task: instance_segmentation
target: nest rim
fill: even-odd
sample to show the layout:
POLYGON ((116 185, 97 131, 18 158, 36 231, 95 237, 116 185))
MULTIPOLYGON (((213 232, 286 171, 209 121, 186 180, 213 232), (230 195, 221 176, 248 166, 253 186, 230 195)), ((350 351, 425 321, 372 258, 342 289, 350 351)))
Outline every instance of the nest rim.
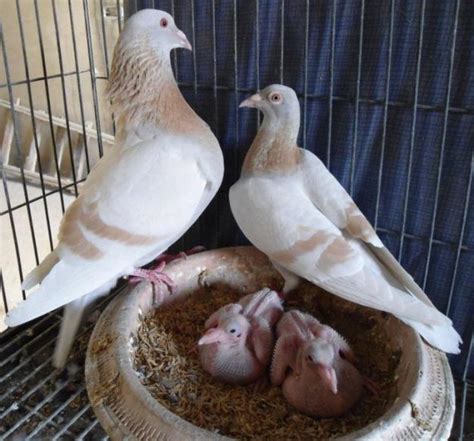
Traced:
MULTIPOLYGON (((141 382, 133 366, 131 337, 145 314, 155 308, 153 287, 148 283, 144 282, 126 290, 111 301, 97 322, 89 342, 85 367, 86 381, 89 398, 96 416, 111 439, 206 440, 228 440, 233 439, 196 426, 175 414, 154 398, 146 387, 141 382)), ((400 342, 409 361, 400 375, 406 374, 407 378, 401 385, 397 398, 381 417, 364 427, 334 439, 341 441, 357 439, 371 440, 386 439, 447 439, 451 431, 455 408, 454 385, 446 355, 432 348, 423 342, 416 332, 393 317, 390 324, 400 331, 400 342), (420 423, 422 415, 428 415, 431 426, 429 431, 420 423)), ((164 272, 174 279, 178 289, 173 296, 165 295, 162 304, 177 300, 192 293, 202 282, 202 275, 211 272, 216 280, 233 278, 229 274, 229 267, 235 271, 234 285, 241 287, 242 294, 259 289, 263 279, 275 278, 275 271, 266 256, 251 246, 216 249, 193 255, 186 259, 174 261, 165 268, 164 272)))

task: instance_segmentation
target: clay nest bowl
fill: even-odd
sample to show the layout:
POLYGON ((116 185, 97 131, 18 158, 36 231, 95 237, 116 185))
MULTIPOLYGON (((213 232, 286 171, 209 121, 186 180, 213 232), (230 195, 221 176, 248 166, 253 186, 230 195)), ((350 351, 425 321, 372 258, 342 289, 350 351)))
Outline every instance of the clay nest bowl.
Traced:
MULTIPOLYGON (((231 291, 238 297, 258 290, 265 286, 280 287, 282 280, 266 257, 253 247, 238 247, 208 251, 175 261, 166 267, 165 271, 177 284, 172 295, 165 289, 157 291, 148 283, 142 283, 118 295, 108 306, 99 319, 90 340, 86 360, 86 379, 89 398, 99 421, 112 439, 167 440, 222 440, 231 438, 193 424, 173 412, 173 401, 157 399, 158 393, 150 385, 150 378, 137 363, 148 363, 140 344, 149 344, 148 335, 153 332, 153 326, 161 325, 160 313, 175 307, 177 312, 184 310, 178 306, 183 303, 183 307, 198 298, 195 294, 220 295, 215 293, 231 291)), ((359 354, 356 347, 364 348, 360 341, 351 342, 351 323, 359 322, 383 335, 374 347, 383 343, 384 359, 391 360, 391 379, 373 378, 380 383, 389 384, 390 390, 383 394, 383 408, 363 427, 357 427, 350 432, 337 430, 318 437, 312 432, 312 438, 347 440, 357 439, 372 440, 388 439, 395 440, 445 439, 449 437, 454 415, 454 385, 446 355, 425 344, 414 331, 390 315, 346 302, 306 284, 296 296, 296 306, 313 312, 313 296, 316 313, 321 309, 329 314, 319 318, 342 332, 349 340, 365 365, 376 366, 369 349, 366 354, 359 354), (311 307, 304 308, 304 301, 311 307)), ((308 417, 296 415, 298 431, 287 438, 303 439, 308 417)), ((207 317, 196 317, 195 332, 207 317)), ((197 357, 184 351, 180 357, 197 357)), ((281 439, 275 431, 274 439, 281 439)))

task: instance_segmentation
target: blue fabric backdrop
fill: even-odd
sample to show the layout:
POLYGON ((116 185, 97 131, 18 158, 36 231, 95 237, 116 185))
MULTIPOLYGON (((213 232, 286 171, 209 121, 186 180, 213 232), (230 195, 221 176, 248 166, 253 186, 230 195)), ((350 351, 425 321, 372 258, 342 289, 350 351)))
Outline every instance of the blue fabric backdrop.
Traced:
MULTIPOLYGON (((473 328, 474 298, 474 210, 469 190, 473 164, 474 126, 474 3, 469 0, 426 1, 424 13, 422 0, 395 1, 393 8, 390 0, 365 0, 364 5, 362 42, 360 42, 362 1, 338 1, 335 11, 333 1, 286 0, 282 24, 282 1, 182 0, 137 1, 137 8, 154 7, 173 13, 177 23, 194 45, 194 53, 179 51, 175 54, 177 76, 187 100, 210 125, 220 140, 225 155, 226 171, 224 183, 218 195, 201 219, 176 247, 183 248, 199 243, 215 247, 246 243, 230 213, 227 194, 229 186, 237 180, 244 155, 256 132, 258 119, 255 111, 237 109, 238 103, 259 88, 282 81, 298 91, 306 124, 300 135, 300 143, 318 155, 348 190, 371 221, 375 221, 380 166, 382 172, 377 224, 381 238, 421 285, 427 270, 426 292, 440 309, 446 311, 452 284, 454 293, 448 313, 465 341, 462 355, 450 358, 456 377, 463 375, 473 328), (435 220, 431 258, 428 265, 429 241, 433 216, 435 220), (384 134, 385 100, 387 84, 389 100, 384 134), (437 181, 441 162, 439 193, 435 210, 437 181), (456 276, 455 269, 460 241, 462 245, 456 276), (404 216, 405 194, 408 194, 405 228, 404 216), (449 112, 445 112, 450 82, 449 112), (418 66, 420 35, 422 39, 420 62, 418 66), (453 43, 455 45, 453 64, 450 70, 453 43), (334 26, 334 52, 332 57, 333 22, 334 26), (391 51, 390 46, 391 21, 393 26, 391 51), (331 59, 334 65, 331 84, 331 59), (389 58, 391 68, 388 82, 389 58)), ((469 368, 469 377, 474 375, 473 356, 469 368)))

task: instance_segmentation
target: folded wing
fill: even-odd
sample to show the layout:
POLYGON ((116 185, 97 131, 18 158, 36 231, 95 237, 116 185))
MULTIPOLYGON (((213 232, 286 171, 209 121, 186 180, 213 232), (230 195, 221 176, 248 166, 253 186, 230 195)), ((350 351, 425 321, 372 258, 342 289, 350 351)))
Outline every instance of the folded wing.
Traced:
POLYGON ((192 157, 186 157, 175 145, 168 148, 165 142, 148 141, 132 148, 115 147, 92 171, 80 196, 69 207, 61 223, 58 247, 25 280, 25 289, 41 283, 40 287, 6 317, 7 325, 14 326, 28 321, 90 293, 102 294, 108 291, 120 276, 130 273, 134 268, 150 261, 182 235, 207 204, 212 195, 206 195, 206 181, 199 168, 198 162, 192 157))

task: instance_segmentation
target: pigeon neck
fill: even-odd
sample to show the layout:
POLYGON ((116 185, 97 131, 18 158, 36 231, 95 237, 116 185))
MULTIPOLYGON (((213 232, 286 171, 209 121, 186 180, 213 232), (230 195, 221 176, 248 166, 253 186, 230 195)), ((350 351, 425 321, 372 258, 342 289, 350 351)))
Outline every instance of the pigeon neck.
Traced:
POLYGON ((202 136, 202 131, 205 126, 184 99, 176 83, 171 66, 169 53, 160 52, 146 41, 141 41, 134 45, 117 45, 114 55, 108 89, 109 97, 111 101, 117 124, 117 138, 125 137, 131 131, 145 125, 151 125, 172 133, 191 135, 195 132, 199 132, 202 136))
POLYGON ((287 121, 282 123, 266 117, 255 138, 246 156, 243 166, 243 173, 267 172, 288 173, 295 169, 298 164, 300 157, 300 151, 296 143, 299 126, 287 121))

